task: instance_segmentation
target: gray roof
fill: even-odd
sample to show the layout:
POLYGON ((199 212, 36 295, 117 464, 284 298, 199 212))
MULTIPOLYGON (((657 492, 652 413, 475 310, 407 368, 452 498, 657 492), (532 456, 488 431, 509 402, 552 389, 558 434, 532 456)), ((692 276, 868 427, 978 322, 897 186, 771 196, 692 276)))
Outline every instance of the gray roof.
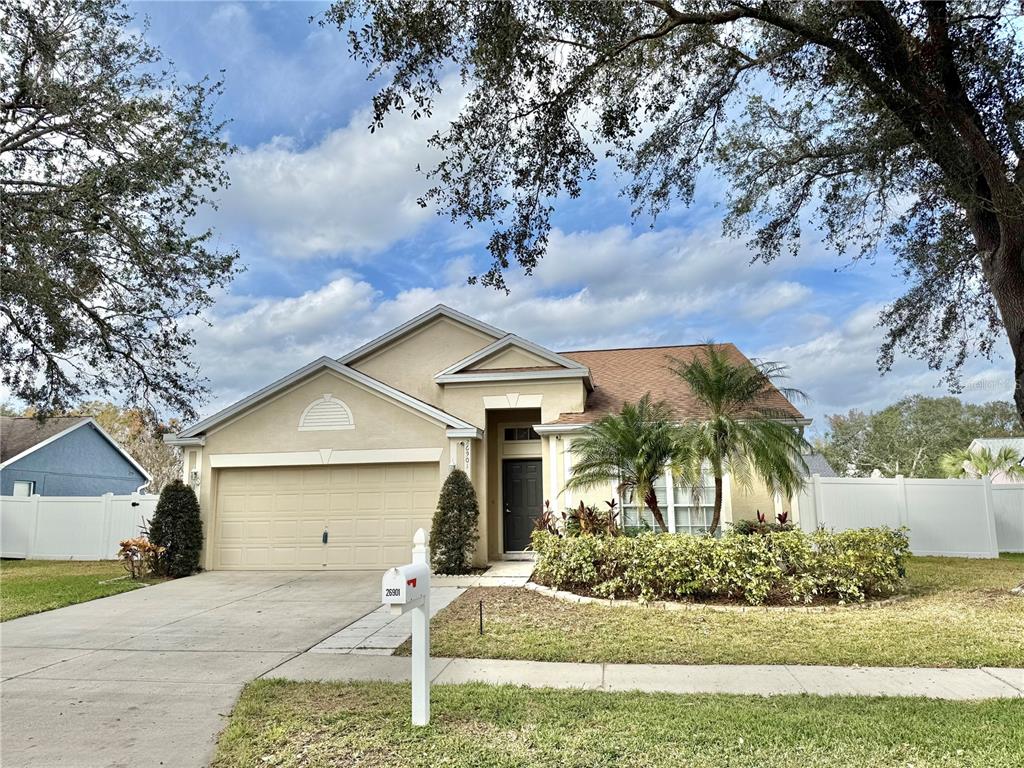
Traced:
POLYGON ((820 453, 813 452, 802 456, 808 467, 808 476, 816 474, 823 477, 837 477, 838 475, 820 453))
POLYGON ((42 422, 33 418, 2 416, 0 420, 0 463, 22 453, 79 423, 88 420, 87 416, 60 417, 51 417, 42 422))

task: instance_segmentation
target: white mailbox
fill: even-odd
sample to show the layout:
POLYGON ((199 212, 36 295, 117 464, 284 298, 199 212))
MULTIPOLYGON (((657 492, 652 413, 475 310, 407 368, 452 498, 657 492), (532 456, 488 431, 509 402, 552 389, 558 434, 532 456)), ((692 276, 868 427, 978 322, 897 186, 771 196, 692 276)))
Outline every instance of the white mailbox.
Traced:
POLYGON ((412 563, 406 565, 392 568, 385 573, 382 580, 382 602, 387 605, 398 606, 418 604, 429 592, 430 569, 426 563, 412 563))
POLYGON ((415 727, 429 724, 430 714, 430 680, 428 675, 430 650, 430 556, 425 529, 416 530, 413 541, 412 563, 387 570, 382 579, 382 602, 389 607, 392 615, 411 614, 412 643, 411 665, 412 711, 412 722, 415 727))

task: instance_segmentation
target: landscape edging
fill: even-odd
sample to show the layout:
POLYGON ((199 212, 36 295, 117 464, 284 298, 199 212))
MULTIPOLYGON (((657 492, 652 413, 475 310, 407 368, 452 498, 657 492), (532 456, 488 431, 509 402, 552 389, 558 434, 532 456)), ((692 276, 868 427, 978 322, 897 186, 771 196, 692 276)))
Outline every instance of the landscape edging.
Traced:
POLYGON ((859 603, 824 605, 728 605, 693 602, 663 601, 642 602, 638 600, 590 597, 552 588, 529 581, 524 588, 568 603, 595 604, 619 608, 632 608, 674 611, 707 611, 733 613, 754 612, 787 612, 826 613, 840 611, 875 609, 882 608, 902 601, 908 598, 907 594, 894 595, 887 598, 859 603))

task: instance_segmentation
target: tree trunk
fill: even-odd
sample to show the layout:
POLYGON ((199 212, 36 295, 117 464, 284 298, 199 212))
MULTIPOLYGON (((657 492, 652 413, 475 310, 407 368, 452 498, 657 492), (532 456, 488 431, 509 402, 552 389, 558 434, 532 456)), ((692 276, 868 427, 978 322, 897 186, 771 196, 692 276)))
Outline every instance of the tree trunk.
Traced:
POLYGON ((657 499, 656 492, 652 489, 647 494, 644 500, 647 506, 651 511, 655 521, 663 532, 668 532, 668 528, 661 511, 657 499))
POLYGON ((716 475, 714 480, 715 486, 715 492, 713 516, 709 530, 709 535, 714 536, 720 524, 722 504, 723 504, 723 480, 721 476, 716 475))
POLYGON ((1024 425, 1024 224, 1009 217, 1001 217, 997 232, 975 220, 974 225, 975 239, 982 253, 981 262, 984 275, 998 307, 1014 359, 1014 400, 1020 421, 1024 425))

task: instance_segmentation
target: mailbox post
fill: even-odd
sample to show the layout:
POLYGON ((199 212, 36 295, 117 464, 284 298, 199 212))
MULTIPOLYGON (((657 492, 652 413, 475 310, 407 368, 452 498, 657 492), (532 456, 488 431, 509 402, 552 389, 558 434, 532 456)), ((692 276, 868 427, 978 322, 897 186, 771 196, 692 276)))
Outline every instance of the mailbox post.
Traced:
POLYGON ((412 722, 415 727, 429 724, 430 712, 429 673, 430 625, 430 567, 426 533, 421 527, 414 536, 412 564, 393 568, 386 572, 382 580, 382 603, 391 606, 391 614, 397 616, 412 612, 412 662, 411 671, 412 693, 412 722))

